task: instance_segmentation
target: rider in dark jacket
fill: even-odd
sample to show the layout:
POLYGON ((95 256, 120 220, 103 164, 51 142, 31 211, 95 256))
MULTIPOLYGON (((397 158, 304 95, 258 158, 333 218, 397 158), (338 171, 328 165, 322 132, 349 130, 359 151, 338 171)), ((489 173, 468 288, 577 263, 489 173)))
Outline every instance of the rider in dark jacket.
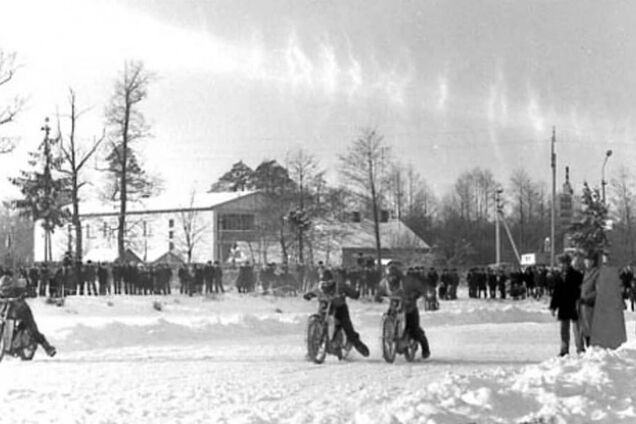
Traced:
POLYGON ((28 304, 24 299, 26 292, 26 288, 21 285, 9 272, 0 278, 0 298, 16 298, 17 300, 12 302, 4 307, 10 307, 9 316, 13 318, 21 320, 23 324, 31 331, 36 342, 42 346, 47 354, 52 357, 56 354, 56 350, 53 346, 49 344, 44 335, 39 331, 31 310, 28 304))
POLYGON ((317 288, 308 292, 304 295, 304 299, 309 300, 315 297, 328 296, 332 298, 332 308, 334 308, 334 317, 338 320, 348 339, 353 345, 359 353, 365 357, 369 357, 369 349, 360 339, 359 335, 354 329, 349 314, 348 306, 346 302, 346 296, 355 299, 359 298, 359 292, 348 285, 344 283, 337 282, 330 270, 324 270, 317 288))
POLYGON ((404 276, 397 267, 390 266, 386 277, 381 283, 376 296, 378 300, 383 296, 395 296, 401 298, 405 314, 405 330, 408 331, 411 337, 420 343, 422 350, 422 358, 427 359, 430 355, 430 349, 426 335, 420 325, 420 321, 419 310, 417 304, 417 299, 426 295, 426 289, 424 284, 412 276, 408 275, 404 276))

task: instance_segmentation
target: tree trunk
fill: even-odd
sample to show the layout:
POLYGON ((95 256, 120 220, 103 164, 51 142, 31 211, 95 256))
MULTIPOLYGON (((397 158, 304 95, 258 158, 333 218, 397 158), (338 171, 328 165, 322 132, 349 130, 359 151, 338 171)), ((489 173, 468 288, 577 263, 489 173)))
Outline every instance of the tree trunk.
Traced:
POLYGON ((281 262, 286 265, 288 264, 288 256, 287 249, 284 238, 284 217, 281 217, 281 222, 279 234, 279 240, 281 248, 281 253, 282 255, 281 262))
POLYGON ((130 116, 130 103, 128 98, 126 98, 126 107, 124 119, 124 125, 122 137, 122 150, 121 167, 120 190, 120 207, 118 225, 118 255, 121 260, 123 260, 125 256, 125 243, 126 221, 127 197, 127 162, 128 132, 130 116))
POLYGON ((369 172, 370 184, 372 199, 372 205, 374 221, 374 227, 376 243, 377 263, 376 265, 377 269, 380 269, 382 256, 381 251, 381 246, 379 226, 378 206, 377 203, 376 189, 374 179, 374 172, 373 165, 371 157, 369 157, 369 172))
POLYGON ((75 229, 75 254, 74 256, 76 261, 82 261, 83 252, 83 248, 82 229, 81 222, 79 214, 79 206, 78 189, 77 176, 76 172, 73 176, 72 196, 73 210, 72 223, 75 229))

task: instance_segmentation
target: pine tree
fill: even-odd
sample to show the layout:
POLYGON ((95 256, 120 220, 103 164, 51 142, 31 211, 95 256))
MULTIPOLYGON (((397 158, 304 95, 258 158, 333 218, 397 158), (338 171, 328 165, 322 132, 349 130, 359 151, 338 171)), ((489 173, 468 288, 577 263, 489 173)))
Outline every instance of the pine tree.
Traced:
POLYGON ((606 205, 602 201, 598 188, 592 189, 585 182, 581 199, 583 203, 580 212, 581 219, 570 226, 571 238, 574 245, 586 255, 598 253, 603 255, 608 253, 607 250, 609 243, 605 228, 608 212, 606 205))
POLYGON ((54 232, 56 228, 61 227, 69 217, 69 211, 63 207, 70 203, 70 179, 61 177, 55 170, 59 168, 62 158, 50 148, 58 142, 49 138, 48 118, 44 128, 45 136, 37 151, 29 153, 30 158, 28 162, 32 169, 28 171, 22 170, 18 178, 10 178, 10 182, 18 187, 24 197, 15 201, 14 205, 22 215, 31 217, 32 221, 42 220, 41 225, 45 232, 45 261, 51 260, 52 249, 51 245, 50 234, 54 232))
POLYGON ((239 161, 232 166, 231 170, 222 175, 217 182, 212 185, 209 192, 216 192, 231 191, 233 192, 251 190, 253 186, 254 171, 247 165, 243 161, 239 161))

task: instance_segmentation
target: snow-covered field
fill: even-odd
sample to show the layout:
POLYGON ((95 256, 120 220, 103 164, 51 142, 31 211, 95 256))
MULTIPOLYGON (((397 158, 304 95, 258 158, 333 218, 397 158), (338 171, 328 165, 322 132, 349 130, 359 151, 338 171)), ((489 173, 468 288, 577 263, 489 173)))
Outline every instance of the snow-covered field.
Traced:
POLYGON ((559 347, 559 326, 547 309, 547 301, 489 301, 465 299, 442 303, 440 311, 421 313, 422 324, 430 340, 432 355, 429 360, 407 363, 399 356, 394 364, 384 363, 380 350, 380 317, 387 305, 350 300, 353 322, 372 352, 368 359, 353 353, 349 360, 340 362, 331 355, 322 366, 305 361, 304 336, 306 318, 317 306, 301 299, 246 296, 230 293, 216 299, 175 295, 168 297, 69 297, 64 307, 48 306, 43 299, 29 300, 41 329, 59 351, 51 360, 39 349, 32 363, 6 357, 0 364, 0 423, 38 422, 47 423, 412 423, 636 423, 636 360, 635 313, 626 312, 629 343, 616 351, 592 349, 582 356, 556 357, 559 347), (153 302, 161 303, 161 312, 153 307, 153 302))

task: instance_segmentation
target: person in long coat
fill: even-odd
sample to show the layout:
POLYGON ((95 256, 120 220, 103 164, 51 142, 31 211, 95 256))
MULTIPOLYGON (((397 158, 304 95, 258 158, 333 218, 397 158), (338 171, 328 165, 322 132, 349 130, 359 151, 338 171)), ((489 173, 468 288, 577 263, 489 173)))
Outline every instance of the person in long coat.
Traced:
POLYGON ((553 315, 556 315, 561 325, 561 345, 559 356, 564 356, 569 353, 570 335, 570 326, 572 326, 572 330, 577 353, 583 352, 583 347, 582 340, 580 336, 579 321, 579 315, 577 309, 581 291, 581 286, 583 279, 583 275, 578 271, 572 267, 572 259, 569 255, 565 254, 558 258, 561 268, 561 273, 556 279, 556 283, 550 304, 550 309, 553 315))
POLYGON ((589 252, 584 261, 585 265, 585 269, 581 291, 579 306, 579 322, 581 333, 581 337, 586 348, 590 345, 592 323, 597 290, 599 282, 600 270, 600 254, 597 252, 589 252))

